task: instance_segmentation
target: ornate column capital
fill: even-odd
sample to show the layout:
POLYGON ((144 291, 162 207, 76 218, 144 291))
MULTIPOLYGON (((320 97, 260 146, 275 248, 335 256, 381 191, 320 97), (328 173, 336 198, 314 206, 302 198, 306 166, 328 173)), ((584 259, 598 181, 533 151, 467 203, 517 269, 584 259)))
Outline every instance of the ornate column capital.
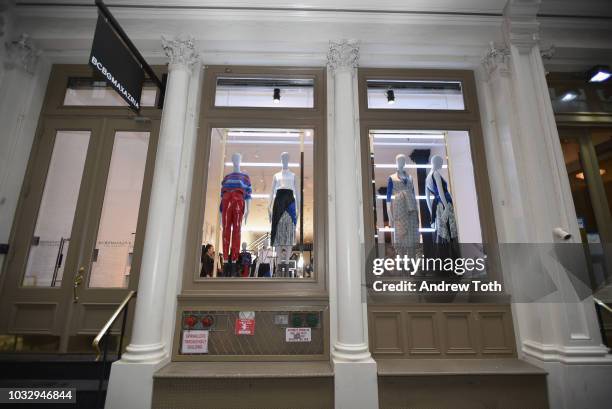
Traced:
POLYGON ((489 44, 489 48, 486 53, 481 62, 488 81, 496 71, 503 75, 509 75, 509 59, 511 58, 510 51, 506 46, 498 46, 491 42, 489 44))
POLYGON ((199 56, 195 49, 195 42, 193 36, 177 37, 173 39, 168 39, 162 36, 162 47, 169 60, 169 65, 172 70, 173 67, 184 67, 190 70, 195 63, 199 60, 199 56))
POLYGON ((348 40, 344 39, 339 41, 330 41, 327 59, 328 59, 328 67, 334 72, 343 69, 352 69, 357 67, 359 62, 359 41, 355 40, 348 40))
POLYGON ((5 64, 6 68, 20 68, 29 74, 33 74, 39 57, 41 52, 33 43, 27 34, 23 34, 16 40, 5 43, 6 54, 7 58, 5 64))
POLYGON ((520 53, 529 53, 534 46, 538 45, 540 38, 539 32, 540 30, 537 14, 542 0, 509 0, 504 10, 503 34, 508 47, 514 45, 520 53))

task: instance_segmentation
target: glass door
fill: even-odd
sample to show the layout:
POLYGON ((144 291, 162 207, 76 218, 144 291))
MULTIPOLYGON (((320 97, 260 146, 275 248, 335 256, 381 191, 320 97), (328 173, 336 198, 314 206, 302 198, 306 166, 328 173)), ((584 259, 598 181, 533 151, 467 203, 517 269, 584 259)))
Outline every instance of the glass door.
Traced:
POLYGON ((13 238, 5 272, 6 276, 2 291, 2 311, 11 311, 0 318, 0 333, 29 337, 32 345, 45 345, 46 351, 88 351, 91 340, 117 307, 129 289, 136 289, 139 258, 146 219, 146 206, 143 196, 147 197, 152 171, 155 149, 148 149, 156 141, 157 123, 142 124, 130 120, 86 119, 55 119, 45 121, 41 133, 33 148, 15 224, 13 238))
MULTIPOLYGON (((130 290, 136 290, 147 214, 149 190, 156 150, 157 123, 144 124, 129 120, 106 120, 104 129, 95 184, 91 194, 88 219, 83 225, 84 235, 77 258, 81 277, 75 291, 76 297, 71 304, 71 316, 68 331, 70 351, 90 350, 91 340, 103 326, 130 290)), ((119 333, 120 328, 116 327, 115 333, 119 333)))

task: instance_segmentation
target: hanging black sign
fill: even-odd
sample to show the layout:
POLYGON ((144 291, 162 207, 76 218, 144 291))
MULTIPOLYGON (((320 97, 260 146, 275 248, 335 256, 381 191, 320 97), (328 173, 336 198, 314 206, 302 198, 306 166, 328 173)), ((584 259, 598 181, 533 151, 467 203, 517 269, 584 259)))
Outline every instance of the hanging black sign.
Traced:
POLYGON ((141 65, 115 31, 104 16, 99 15, 94 36, 89 63, 93 67, 95 71, 101 74, 109 85, 113 87, 132 109, 139 112, 140 106, 140 100, 144 79, 144 72, 141 65))

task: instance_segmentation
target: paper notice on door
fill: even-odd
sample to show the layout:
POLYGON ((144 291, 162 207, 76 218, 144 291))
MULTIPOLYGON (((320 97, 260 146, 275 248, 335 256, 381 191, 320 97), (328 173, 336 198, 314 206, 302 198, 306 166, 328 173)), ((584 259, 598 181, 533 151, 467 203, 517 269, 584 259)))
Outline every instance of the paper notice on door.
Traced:
POLYGON ((183 334, 181 352, 183 354, 208 354, 208 348, 209 330, 184 330, 183 334))
POLYGON ((286 342, 311 342, 311 334, 312 328, 286 328, 286 342))

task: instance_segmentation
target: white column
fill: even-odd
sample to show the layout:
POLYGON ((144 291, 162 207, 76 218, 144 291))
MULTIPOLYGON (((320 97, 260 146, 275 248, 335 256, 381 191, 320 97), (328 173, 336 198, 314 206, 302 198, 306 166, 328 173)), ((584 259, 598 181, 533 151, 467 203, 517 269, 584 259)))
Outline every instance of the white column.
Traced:
POLYGON ((162 340, 162 319, 164 315, 164 302, 170 256, 172 247, 169 240, 172 236, 176 209, 182 146, 184 137, 185 123, 191 69, 196 57, 193 40, 167 40, 163 39, 163 48, 169 58, 168 77, 155 164, 144 244, 142 261, 131 342, 121 360, 129 362, 150 362, 160 360, 168 353, 162 340))
MULTIPOLYGON (((500 243, 533 243, 533 248, 558 241, 553 232, 554 227, 561 227, 574 235, 570 242, 581 243, 566 169, 548 91, 543 63, 538 43, 539 27, 536 17, 540 2, 536 0, 510 0, 505 10, 504 31, 505 45, 491 48, 485 57, 480 96, 485 105, 485 128, 489 134, 485 139, 487 158, 493 170, 490 175, 500 243)), ((529 283, 517 278, 517 260, 502 260, 506 285, 517 302, 513 302, 513 315, 519 353, 521 357, 547 370, 551 407, 569 409, 589 403, 590 407, 606 407, 612 398, 612 392, 608 386, 612 380, 612 361, 601 341, 592 298, 580 301, 565 271, 557 266, 548 271, 557 290, 554 302, 526 303, 519 298, 521 293, 529 292, 529 283)))
POLYGON ((345 40, 338 42, 331 42, 328 57, 328 66, 332 73, 333 83, 333 129, 331 135, 333 142, 332 162, 335 185, 335 191, 332 198, 335 210, 335 220, 329 220, 335 230, 335 247, 337 298, 337 339, 333 347, 332 355, 335 369, 335 409, 352 408, 378 408, 378 402, 376 365, 370 354, 365 334, 362 300, 363 253, 365 249, 360 241, 361 233, 359 227, 362 223, 358 206, 361 201, 359 185, 360 181, 356 176, 355 168, 360 166, 358 114, 355 102, 357 96, 355 78, 359 55, 358 42, 345 40))
POLYGON ((176 287, 180 278, 176 265, 171 265, 171 261, 178 259, 172 256, 175 233, 180 232, 181 228, 175 229, 175 224, 182 219, 177 213, 183 212, 185 196, 180 193, 181 179, 189 173, 181 170, 182 161, 192 162, 189 158, 182 157, 188 124, 193 123, 194 117, 188 113, 192 68, 197 58, 192 39, 163 40, 163 47, 169 59, 168 78, 155 164, 141 269, 131 342, 121 360, 112 365, 105 408, 139 409, 151 407, 153 386, 153 374, 170 359, 171 345, 167 327, 172 325, 166 309, 171 308, 174 314, 176 303, 176 287))

